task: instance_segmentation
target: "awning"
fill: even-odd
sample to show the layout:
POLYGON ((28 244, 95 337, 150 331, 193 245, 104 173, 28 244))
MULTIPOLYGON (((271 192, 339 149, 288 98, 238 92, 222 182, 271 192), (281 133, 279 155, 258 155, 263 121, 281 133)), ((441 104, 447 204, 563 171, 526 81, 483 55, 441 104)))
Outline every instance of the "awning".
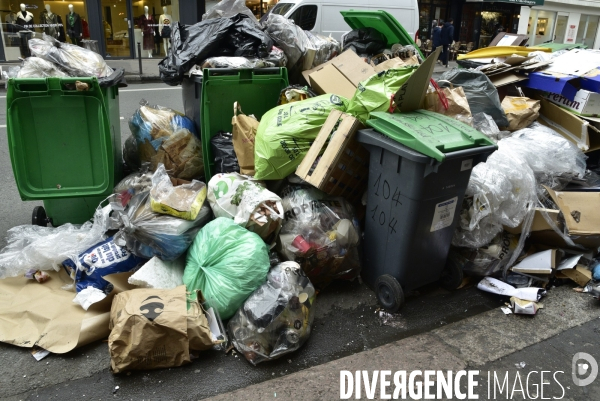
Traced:
POLYGON ((493 2, 507 3, 528 6, 540 6, 544 5, 544 0, 466 0, 466 2, 482 2, 495 3, 493 2))

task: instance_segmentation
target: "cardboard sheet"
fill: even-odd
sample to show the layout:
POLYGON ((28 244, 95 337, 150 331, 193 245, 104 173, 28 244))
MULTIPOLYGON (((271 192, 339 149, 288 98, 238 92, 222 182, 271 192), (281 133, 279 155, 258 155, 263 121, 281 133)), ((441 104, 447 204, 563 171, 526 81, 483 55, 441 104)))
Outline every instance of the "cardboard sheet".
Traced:
POLYGON ((512 271, 520 273, 531 274, 551 274, 553 269, 555 269, 557 265, 557 253, 555 249, 551 249, 536 253, 526 257, 518 264, 512 267, 512 271))
POLYGON ((86 311, 72 302, 76 292, 61 289, 65 284, 69 284, 73 281, 63 272, 49 271, 50 280, 41 284, 23 277, 17 277, 0 280, 0 341, 22 347, 30 348, 36 345, 53 353, 65 353, 82 346, 108 337, 109 331, 108 327, 111 304, 114 294, 130 287, 126 284, 129 273, 113 275, 112 281, 117 283, 112 293, 102 301, 93 305, 86 311), (121 288, 120 284, 124 279, 125 283, 121 288))

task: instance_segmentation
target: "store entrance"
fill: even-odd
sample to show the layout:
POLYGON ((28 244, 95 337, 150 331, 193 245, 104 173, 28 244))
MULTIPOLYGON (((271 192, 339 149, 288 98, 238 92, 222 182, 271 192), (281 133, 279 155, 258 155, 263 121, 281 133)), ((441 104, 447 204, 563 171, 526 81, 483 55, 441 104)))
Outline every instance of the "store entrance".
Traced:
POLYGON ((130 16, 131 4, 131 0, 101 0, 102 18, 102 37, 106 50, 106 57, 115 58, 129 58, 133 57, 132 46, 133 22, 130 16))

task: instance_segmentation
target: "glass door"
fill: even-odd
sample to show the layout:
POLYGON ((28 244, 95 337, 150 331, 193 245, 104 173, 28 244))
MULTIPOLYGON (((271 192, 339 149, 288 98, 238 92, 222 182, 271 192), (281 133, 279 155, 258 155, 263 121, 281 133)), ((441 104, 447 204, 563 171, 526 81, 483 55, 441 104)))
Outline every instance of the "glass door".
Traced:
POLYGON ((102 18, 102 37, 104 41, 107 57, 116 58, 129 58, 134 56, 131 46, 131 39, 133 22, 130 16, 130 0, 101 0, 102 18))
POLYGON ((558 15, 556 22, 554 37, 554 43, 565 43, 565 38, 567 26, 568 16, 566 15, 558 15))

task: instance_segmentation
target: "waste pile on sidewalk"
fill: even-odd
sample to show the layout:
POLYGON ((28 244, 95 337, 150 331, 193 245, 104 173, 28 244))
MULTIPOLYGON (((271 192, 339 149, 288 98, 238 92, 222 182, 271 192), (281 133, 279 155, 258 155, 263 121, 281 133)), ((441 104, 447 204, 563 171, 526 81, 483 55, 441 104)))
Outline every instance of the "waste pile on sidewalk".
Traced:
MULTIPOLYGON (((33 224, 11 228, 0 261, 0 341, 26 347, 34 345, 59 354, 107 336, 112 372, 179 366, 190 362, 199 351, 236 349, 253 365, 295 352, 309 339, 319 295, 335 280, 362 280, 376 292, 379 303, 391 313, 404 306, 404 293, 434 283, 453 291, 475 278, 479 289, 503 296, 511 314, 536 314, 544 305, 538 302, 555 286, 573 281, 579 290, 600 297, 600 174, 600 122, 594 98, 600 95, 594 72, 568 76, 563 58, 577 58, 582 64, 600 68, 599 52, 577 49, 557 56, 542 49, 515 48, 492 51, 492 62, 472 69, 448 69, 438 81, 431 79, 440 48, 425 59, 400 24, 380 10, 358 28, 355 14, 343 42, 302 30, 292 21, 272 13, 262 26, 239 0, 223 0, 203 21, 191 26, 173 25, 169 55, 159 63, 162 81, 170 85, 186 84, 200 75, 201 94, 185 106, 187 114, 142 100, 129 121, 130 134, 121 152, 117 97, 103 96, 99 91, 79 91, 55 103, 98 97, 81 117, 98 130, 82 132, 86 148, 98 147, 97 155, 75 160, 76 176, 50 168, 58 162, 49 156, 36 161, 22 154, 48 134, 17 118, 37 107, 48 107, 33 100, 26 110, 12 95, 6 98, 10 114, 8 131, 16 183, 23 200, 42 200, 45 206, 34 209, 33 224), (62 324, 70 330, 63 340, 58 334, 62 324), (49 180, 38 175, 47 168, 49 180)), ((49 82, 49 96, 57 96, 62 80, 77 74, 102 78, 111 73, 100 63, 77 62, 80 48, 54 45, 48 40, 30 41, 31 51, 44 62, 29 58, 7 84, 10 90, 32 69, 49 82)), ((479 50, 464 58, 482 65, 479 50)))

